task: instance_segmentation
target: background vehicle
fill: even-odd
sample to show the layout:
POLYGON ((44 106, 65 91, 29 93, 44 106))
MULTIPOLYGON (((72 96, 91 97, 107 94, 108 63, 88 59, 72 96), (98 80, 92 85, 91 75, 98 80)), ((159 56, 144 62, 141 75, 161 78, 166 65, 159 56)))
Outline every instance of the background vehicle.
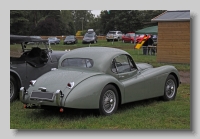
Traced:
POLYGON ((29 88, 22 87, 20 93, 20 101, 25 104, 25 108, 36 108, 55 107, 59 108, 62 113, 65 108, 92 109, 98 109, 100 114, 105 115, 110 115, 117 111, 118 105, 130 102, 146 99, 157 97, 161 97, 167 101, 174 100, 179 86, 180 80, 178 70, 173 66, 167 65, 155 68, 151 65, 146 63, 135 63, 129 53, 120 49, 104 47, 86 47, 75 49, 62 56, 59 61, 58 69, 47 73, 32 82, 29 88))
POLYGON ((109 31, 106 36, 107 41, 109 42, 110 41, 117 40, 118 41, 122 39, 122 32, 120 31, 109 31))
POLYGON ((135 33, 126 33, 126 34, 122 36, 122 41, 123 43, 126 42, 134 43, 135 37, 135 33))
POLYGON ((96 34, 93 29, 88 29, 87 33, 95 33, 95 36, 96 34))
POLYGON ((53 44, 59 44, 60 43, 60 39, 59 39, 56 37, 49 37, 48 39, 48 43, 53 44))
POLYGON ((21 44, 22 48, 22 52, 21 56, 17 57, 10 56, 10 102, 15 101, 18 96, 21 85, 22 86, 28 87, 29 85, 29 81, 33 79, 36 79, 43 74, 49 71, 53 68, 57 68, 58 66, 58 62, 59 58, 67 51, 56 51, 50 50, 49 45, 45 45, 48 41, 49 40, 39 39, 34 37, 26 36, 14 35, 10 35, 10 43, 12 43, 21 44), (29 42, 33 42, 35 43, 27 44, 27 43, 29 42))
POLYGON ((82 42, 83 44, 88 43, 97 43, 97 38, 98 40, 96 33, 92 32, 94 33, 86 33, 83 38, 82 42))
POLYGON ((153 38, 154 43, 157 43, 157 39, 158 39, 157 35, 152 35, 152 40, 153 38))
POLYGON ((69 35, 68 37, 67 35, 63 43, 66 44, 74 44, 78 43, 78 39, 73 35, 69 35))

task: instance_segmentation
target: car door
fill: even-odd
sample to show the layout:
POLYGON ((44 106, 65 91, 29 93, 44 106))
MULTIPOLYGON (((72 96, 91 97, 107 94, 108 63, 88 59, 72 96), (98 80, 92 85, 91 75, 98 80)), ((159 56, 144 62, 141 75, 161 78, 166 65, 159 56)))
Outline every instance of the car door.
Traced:
POLYGON ((128 40, 128 38, 129 34, 126 34, 124 38, 124 41, 127 42, 128 40))
POLYGON ((145 94, 145 90, 142 84, 144 80, 144 78, 140 72, 137 68, 132 58, 128 55, 123 54, 116 57, 113 61, 116 68, 117 77, 120 82, 124 85, 124 93, 125 91, 124 98, 124 102, 129 102, 142 99, 143 98, 143 94, 145 94))

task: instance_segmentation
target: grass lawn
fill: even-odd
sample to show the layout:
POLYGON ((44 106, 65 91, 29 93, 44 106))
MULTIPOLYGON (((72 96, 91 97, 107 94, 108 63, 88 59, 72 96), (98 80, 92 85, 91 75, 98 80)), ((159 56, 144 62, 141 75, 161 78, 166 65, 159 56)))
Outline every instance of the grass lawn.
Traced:
MULTIPOLYGON (((95 110, 88 110, 66 109, 63 114, 58 111, 53 111, 28 109, 24 109, 22 103, 18 100, 10 104, 10 129, 86 129, 90 130, 94 129, 109 130, 120 129, 124 130, 131 129, 137 130, 150 129, 164 130, 165 129, 171 130, 175 129, 182 130, 191 130, 190 111, 190 84, 181 84, 178 89, 177 96, 175 101, 165 102, 159 99, 150 99, 121 105, 118 110, 116 114, 106 117, 97 115, 95 110)), ((122 49, 130 53, 133 58, 136 62, 142 62, 149 63, 156 67, 159 66, 165 65, 168 63, 156 63, 156 55, 142 55, 142 50, 133 50, 133 44, 128 43, 116 42, 107 42, 104 40, 99 40, 97 44, 91 44, 91 47, 99 46, 110 47, 114 47, 122 49)), ((81 41, 79 39, 79 43, 74 45, 63 45, 62 42, 58 45, 52 45, 52 50, 71 50, 77 48, 84 47, 88 47, 90 44, 81 44, 81 41)), ((185 71, 190 71, 190 64, 169 64, 175 66, 178 70, 185 71)), ((21 52, 21 45, 11 45, 9 49, 13 52, 21 52)))
POLYGON ((16 101, 10 104, 10 128, 13 129, 86 129, 90 130, 95 129, 100 129, 111 130, 118 129, 122 130, 133 129, 137 130, 138 129, 142 130, 145 129, 158 129, 165 130, 163 129, 171 130, 175 129, 182 130, 191 130, 190 121, 190 86, 185 84, 185 85, 182 84, 178 90, 177 96, 175 101, 165 102, 161 100, 157 99, 152 99, 141 101, 125 104, 120 106, 117 112, 113 115, 105 117, 106 116, 98 116, 95 110, 87 110, 67 109, 64 113, 60 113, 59 110, 50 111, 44 110, 24 109, 23 105, 20 101, 16 101))

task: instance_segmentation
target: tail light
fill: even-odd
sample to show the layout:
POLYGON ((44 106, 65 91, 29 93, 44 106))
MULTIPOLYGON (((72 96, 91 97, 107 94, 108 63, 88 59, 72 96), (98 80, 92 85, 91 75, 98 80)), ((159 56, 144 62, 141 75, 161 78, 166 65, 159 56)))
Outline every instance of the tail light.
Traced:
POLYGON ((31 80, 30 83, 31 87, 32 86, 36 83, 36 80, 31 80))
POLYGON ((74 82, 71 82, 67 84, 67 86, 69 89, 73 88, 74 84, 74 82))

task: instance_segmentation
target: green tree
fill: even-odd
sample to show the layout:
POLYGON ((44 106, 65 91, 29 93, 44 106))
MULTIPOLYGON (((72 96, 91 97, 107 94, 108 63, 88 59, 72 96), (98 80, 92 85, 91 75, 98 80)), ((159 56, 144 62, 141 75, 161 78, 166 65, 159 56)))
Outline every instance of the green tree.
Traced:
POLYGON ((63 26, 63 34, 66 35, 75 35, 75 29, 73 20, 72 13, 70 10, 62 10, 61 13, 61 19, 63 26))
POLYGON ((94 16, 91 12, 91 10, 73 10, 72 13, 72 15, 74 23, 75 28, 75 32, 84 30, 88 30, 90 27, 91 29, 90 22, 92 22, 94 18, 94 16))
POLYGON ((17 10, 11 10, 10 13, 10 34, 14 34, 19 35, 28 34, 28 31, 27 31, 29 20, 24 17, 26 17, 28 13, 27 11, 17 10))
POLYGON ((106 10, 102 10, 100 16, 100 23, 102 32, 105 34, 110 30, 119 30, 123 32, 124 33, 129 32, 133 32, 140 29, 148 26, 152 26, 152 24, 151 19, 155 17, 164 12, 163 10, 109 10, 109 12, 106 10))

